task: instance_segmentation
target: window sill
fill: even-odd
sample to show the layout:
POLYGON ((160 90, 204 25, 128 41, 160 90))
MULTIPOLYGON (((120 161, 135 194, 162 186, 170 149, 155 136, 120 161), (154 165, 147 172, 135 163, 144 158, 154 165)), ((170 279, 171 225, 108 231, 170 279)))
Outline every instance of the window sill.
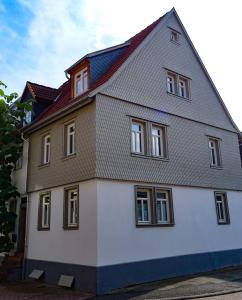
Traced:
POLYGON ((82 96, 88 92, 90 90, 88 89, 84 91, 77 95, 75 94, 73 98, 74 99, 76 99, 82 96))
POLYGON ((152 156, 150 157, 154 160, 157 160, 167 162, 169 161, 169 158, 156 156, 152 156))
POLYGON ((131 156, 136 157, 143 158, 147 159, 151 157, 145 154, 142 154, 131 152, 131 156))
POLYGON ((133 153, 131 151, 131 156, 134 157, 142 158, 146 159, 150 159, 155 160, 167 162, 169 161, 169 158, 162 157, 156 156, 152 156, 143 154, 133 153))
POLYGON ((50 231, 50 227, 46 228, 41 228, 43 227, 36 229, 39 231, 50 231))
POLYGON ((180 42, 177 41, 177 42, 170 39, 170 42, 179 46, 180 46, 180 42))
POLYGON ((140 224, 136 223, 136 227, 138 228, 139 227, 143 228, 144 227, 174 227, 175 225, 174 223, 160 224, 140 224))
POLYGON ((183 97, 173 93, 171 93, 167 91, 167 93, 168 95, 176 97, 183 100, 187 102, 191 102, 192 100, 189 98, 183 97))
POLYGON ((40 163, 39 168, 43 168, 51 166, 50 165, 50 163, 46 163, 44 164, 45 163, 41 164, 40 163))
POLYGON ((67 231, 72 230, 78 230, 79 228, 79 226, 65 226, 67 227, 63 227, 63 230, 67 231))
POLYGON ((62 161, 64 161, 69 159, 76 158, 76 153, 69 155, 62 158, 62 161))
POLYGON ((221 225, 230 225, 230 222, 219 222, 216 224, 221 225))
POLYGON ((221 166, 211 166, 210 164, 210 168, 212 169, 221 170, 224 168, 221 166))

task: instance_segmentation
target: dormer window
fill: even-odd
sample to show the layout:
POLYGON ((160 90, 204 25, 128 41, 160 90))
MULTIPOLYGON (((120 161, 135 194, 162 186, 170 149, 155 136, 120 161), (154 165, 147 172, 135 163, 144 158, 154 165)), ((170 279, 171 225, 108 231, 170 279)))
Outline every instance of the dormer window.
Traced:
POLYGON ((32 120, 32 111, 25 111, 25 122, 26 124, 30 124, 32 120))
POLYGON ((75 97, 85 92, 88 88, 88 72, 87 68, 85 68, 75 75, 75 97))

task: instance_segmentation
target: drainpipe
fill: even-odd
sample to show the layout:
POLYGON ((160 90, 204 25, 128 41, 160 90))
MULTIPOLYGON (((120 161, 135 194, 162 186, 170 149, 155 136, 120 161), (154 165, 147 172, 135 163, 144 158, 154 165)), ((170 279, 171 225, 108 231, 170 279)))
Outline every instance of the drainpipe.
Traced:
POLYGON ((30 203, 31 197, 30 199, 30 194, 27 194, 26 212, 26 224, 25 237, 24 254, 23 261, 22 274, 21 279, 24 280, 25 278, 26 263, 26 259, 28 247, 29 228, 29 217, 30 207, 30 203))
POLYGON ((28 240, 29 224, 29 220, 30 202, 30 196, 27 192, 28 173, 29 159, 29 139, 25 139, 22 131, 21 135, 21 139, 26 143, 28 147, 27 152, 27 164, 26 168, 27 168, 26 176, 25 189, 27 197, 26 210, 26 223, 25 227, 24 252, 22 270, 21 279, 24 280, 25 278, 26 261, 26 257, 28 246, 28 240))
POLYGON ((69 74, 65 71, 65 75, 68 80, 70 79, 70 78, 69 74))

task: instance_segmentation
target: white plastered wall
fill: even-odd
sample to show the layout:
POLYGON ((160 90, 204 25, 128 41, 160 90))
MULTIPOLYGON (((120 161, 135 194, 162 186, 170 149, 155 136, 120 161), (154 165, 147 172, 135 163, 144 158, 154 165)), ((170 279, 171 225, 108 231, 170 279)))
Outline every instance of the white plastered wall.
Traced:
POLYGON ((227 193, 231 224, 227 225, 218 225, 215 207, 214 194, 214 190, 186 187, 172 187, 175 226, 171 227, 161 227, 137 228, 135 224, 135 210, 134 189, 135 183, 130 183, 110 181, 98 181, 98 266, 145 260, 167 257, 199 253, 242 248, 242 242, 241 238, 242 224, 241 218, 242 212, 242 192, 228 191, 227 193))
POLYGON ((30 194, 29 212, 29 216, 27 251, 27 258, 32 259, 82 265, 95 266, 97 254, 96 252, 97 230, 96 207, 97 209, 96 198, 96 181, 87 181, 79 184, 79 230, 63 230, 63 207, 64 187, 60 187, 51 189, 51 216, 50 231, 38 231, 37 228, 38 216, 39 192, 34 192, 30 194))

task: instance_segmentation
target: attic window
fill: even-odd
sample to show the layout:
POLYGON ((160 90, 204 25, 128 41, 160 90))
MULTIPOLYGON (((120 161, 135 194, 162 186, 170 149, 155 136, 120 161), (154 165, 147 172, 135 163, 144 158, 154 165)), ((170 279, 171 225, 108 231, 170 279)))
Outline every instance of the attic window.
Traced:
POLYGON ((87 68, 85 68, 75 75, 75 96, 77 96, 85 92, 88 88, 88 73, 87 68))
POLYGON ((170 40, 175 43, 179 43, 179 35, 180 35, 177 31, 173 30, 171 30, 170 36, 170 40))

